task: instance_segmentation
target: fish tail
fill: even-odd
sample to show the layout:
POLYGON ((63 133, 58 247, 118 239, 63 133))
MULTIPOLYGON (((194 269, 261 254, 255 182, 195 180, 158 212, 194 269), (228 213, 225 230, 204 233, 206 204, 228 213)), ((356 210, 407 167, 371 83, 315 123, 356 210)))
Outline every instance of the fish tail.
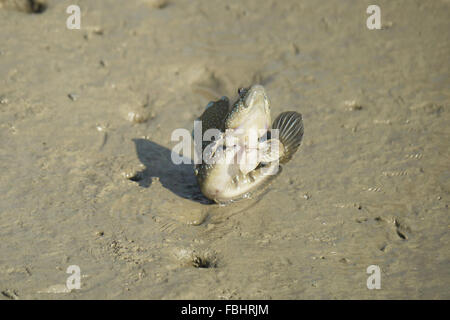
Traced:
POLYGON ((284 148, 284 152, 278 161, 281 163, 285 163, 289 161, 297 150, 301 143, 304 131, 303 123, 301 114, 293 111, 288 111, 280 114, 274 121, 272 125, 272 129, 279 129, 279 141, 283 144, 284 148))

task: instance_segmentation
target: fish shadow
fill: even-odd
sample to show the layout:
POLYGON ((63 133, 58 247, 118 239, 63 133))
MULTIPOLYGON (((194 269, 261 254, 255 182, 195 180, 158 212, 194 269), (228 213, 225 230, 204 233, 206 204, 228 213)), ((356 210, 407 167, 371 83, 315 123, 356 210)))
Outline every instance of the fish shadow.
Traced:
POLYGON ((144 139, 133 139, 135 146, 137 155, 140 161, 146 168, 129 179, 136 182, 142 187, 148 188, 152 183, 154 177, 157 177, 162 185, 178 196, 187 199, 204 204, 212 204, 213 202, 205 197, 201 192, 194 174, 194 166, 191 160, 183 157, 186 163, 174 164, 171 157, 172 151, 152 141, 144 139))

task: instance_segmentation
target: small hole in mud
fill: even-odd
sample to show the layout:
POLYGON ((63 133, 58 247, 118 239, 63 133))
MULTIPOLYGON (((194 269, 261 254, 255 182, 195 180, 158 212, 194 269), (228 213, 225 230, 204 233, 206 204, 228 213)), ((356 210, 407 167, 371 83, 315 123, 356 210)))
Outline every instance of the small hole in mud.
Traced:
POLYGON ((34 13, 38 14, 42 13, 47 9, 47 5, 45 1, 39 0, 28 0, 28 4, 29 10, 30 13, 34 13))
POLYGON ((216 268, 217 266, 217 262, 216 264, 215 258, 207 256, 203 256, 195 255, 192 259, 192 266, 196 268, 216 268))

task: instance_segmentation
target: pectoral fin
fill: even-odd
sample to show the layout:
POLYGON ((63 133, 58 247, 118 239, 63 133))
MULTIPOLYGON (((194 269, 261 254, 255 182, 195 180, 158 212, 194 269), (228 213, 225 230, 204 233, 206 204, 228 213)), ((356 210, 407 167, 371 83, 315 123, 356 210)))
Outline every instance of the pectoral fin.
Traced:
POLYGON ((278 131, 278 138, 283 146, 284 150, 283 154, 280 158, 280 163, 285 163, 289 161, 297 150, 301 143, 304 131, 302 117, 299 113, 292 111, 281 113, 273 122, 271 134, 272 138, 275 136, 276 137, 274 129, 278 131))

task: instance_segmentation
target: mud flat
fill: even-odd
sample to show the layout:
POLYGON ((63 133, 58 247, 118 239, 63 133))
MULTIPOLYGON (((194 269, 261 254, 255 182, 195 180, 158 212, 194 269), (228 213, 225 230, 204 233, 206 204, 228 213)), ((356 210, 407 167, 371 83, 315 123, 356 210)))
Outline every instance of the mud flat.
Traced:
POLYGON ((449 222, 450 152, 449 105, 450 1, 380 1, 382 30, 368 30, 366 25, 368 1, 186 1, 76 1, 81 9, 81 30, 66 29, 67 8, 73 1, 48 0, 40 10, 32 10, 7 0, 0 1, 0 299, 98 299, 103 298, 204 299, 382 299, 450 299, 449 222), (225 207, 209 204, 199 192, 190 164, 176 166, 170 161, 171 133, 175 128, 190 128, 209 100, 235 95, 237 87, 263 83, 272 102, 273 115, 290 109, 303 114, 305 133, 301 148, 264 196, 225 207), (81 289, 69 291, 65 286, 68 266, 80 266, 81 289), (367 269, 372 264, 381 268, 381 290, 367 290, 367 269))

